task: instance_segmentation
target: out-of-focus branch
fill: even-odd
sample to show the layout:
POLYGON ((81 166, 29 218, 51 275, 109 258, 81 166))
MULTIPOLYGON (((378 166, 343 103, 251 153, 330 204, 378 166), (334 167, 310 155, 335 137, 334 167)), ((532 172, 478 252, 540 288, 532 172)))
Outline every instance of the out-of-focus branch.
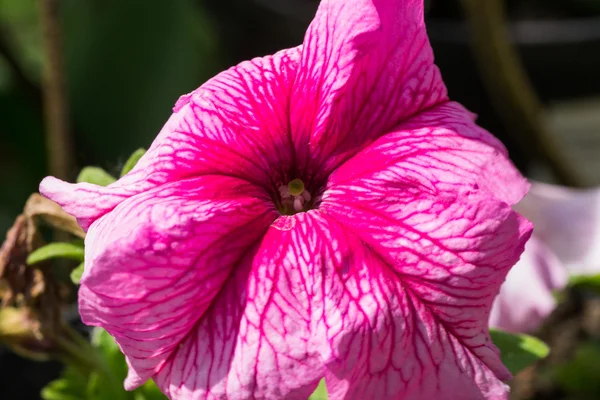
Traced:
POLYGON ((22 89, 33 103, 41 108, 41 92, 38 86, 33 82, 29 78, 24 71, 16 55, 13 51, 10 38, 9 31, 6 27, 0 25, 0 54, 10 69, 19 88, 22 89))
POLYGON ((542 106, 533 89, 514 46, 510 42, 503 0, 461 0, 471 31, 473 49, 485 84, 495 107, 515 140, 524 148, 528 149, 541 160, 547 163, 558 180, 564 185, 578 187, 584 185, 579 177, 565 161, 561 153, 559 145, 549 132, 543 120, 542 106))
POLYGON ((40 0, 40 12, 43 40, 43 47, 45 59, 44 68, 44 83, 43 87, 44 99, 44 108, 46 124, 46 139, 49 163, 49 172, 56 177, 67 179, 73 171, 74 164, 73 157, 74 152, 69 123, 69 113, 64 66, 61 25, 59 16, 60 0, 40 0))

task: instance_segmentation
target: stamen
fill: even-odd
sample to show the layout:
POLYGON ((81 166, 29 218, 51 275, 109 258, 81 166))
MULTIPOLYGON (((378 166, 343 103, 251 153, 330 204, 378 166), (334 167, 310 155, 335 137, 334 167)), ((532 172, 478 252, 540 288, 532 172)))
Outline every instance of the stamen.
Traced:
POLYGON ((298 196, 294 198, 294 204, 293 202, 294 210, 297 212, 299 212, 303 210, 304 197, 298 196))
POLYGON ((279 210, 284 214, 286 214, 304 211, 306 205, 311 201, 312 197, 308 191, 306 191, 303 181, 299 179, 294 179, 287 184, 289 185, 282 185, 278 188, 281 198, 281 205, 283 209, 279 210))
POLYGON ((282 198, 283 199, 287 199, 291 197, 292 197, 292 195, 287 185, 283 185, 279 187, 279 191, 282 198))
POLYGON ((306 191, 302 192, 302 196, 306 202, 309 202, 311 199, 312 198, 309 192, 305 190, 306 191))

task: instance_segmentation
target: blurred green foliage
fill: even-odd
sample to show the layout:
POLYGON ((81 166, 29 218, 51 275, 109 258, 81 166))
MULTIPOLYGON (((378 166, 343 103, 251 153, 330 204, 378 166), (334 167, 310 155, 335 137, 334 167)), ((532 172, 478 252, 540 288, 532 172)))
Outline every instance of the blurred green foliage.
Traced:
MULTIPOLYGON (((127 157, 136 148, 149 145, 171 113, 171 109, 179 96, 193 90, 222 68, 216 53, 217 37, 198 0, 156 0, 151 2, 140 0, 62 0, 64 46, 74 138, 76 142, 78 165, 87 164, 100 165, 117 176, 127 157)), ((2 123, 0 127, 0 232, 7 229, 31 192, 35 191, 40 180, 46 173, 40 92, 32 92, 16 79, 5 59, 0 56, 0 109, 2 123)), ((39 88, 42 66, 42 53, 36 0, 0 0, 0 30, 30 83, 39 88)), ((77 168, 70 178, 76 178, 77 168)))
POLYGON ((127 374, 127 366, 125 359, 113 338, 104 330, 100 328, 95 328, 92 335, 92 345, 97 353, 99 368, 87 376, 74 366, 69 365, 63 372, 60 378, 51 382, 41 391, 42 400, 79 400, 83 399, 92 400, 162 400, 166 399, 155 384, 150 380, 136 390, 128 392, 123 389, 123 382, 127 374))
POLYGON ((509 370, 512 374, 516 374, 527 367, 541 359, 547 357, 549 353, 549 348, 544 342, 534 337, 523 334, 513 334, 495 329, 490 329, 490 335, 495 345, 500 349, 502 362, 509 370))
POLYGON ((573 400, 580 400, 597 399, 600 392, 600 343, 596 341, 589 341, 581 344, 577 350, 573 359, 563 364, 556 366, 554 372, 553 377, 556 381, 568 395, 568 399, 573 400))
POLYGON ((569 287, 582 289, 586 289, 594 292, 600 296, 600 275, 574 275, 569 277, 569 287))

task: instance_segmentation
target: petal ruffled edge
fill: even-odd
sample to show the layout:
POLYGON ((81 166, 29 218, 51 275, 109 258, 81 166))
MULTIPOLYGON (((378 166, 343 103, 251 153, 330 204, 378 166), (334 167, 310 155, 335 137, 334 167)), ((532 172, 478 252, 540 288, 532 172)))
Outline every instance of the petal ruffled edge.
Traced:
POLYGON ((295 94, 292 98, 290 113, 292 136, 301 170, 325 179, 332 169, 366 145, 391 129, 403 120, 428 108, 447 100, 447 92, 438 69, 433 63, 434 57, 426 32, 424 21, 422 0, 323 0, 305 36, 300 67, 295 84, 295 94))
POLYGON ((397 126, 393 131, 383 136, 360 152, 334 171, 327 184, 331 188, 357 181, 361 181, 362 190, 371 189, 379 193, 379 187, 386 186, 407 188, 428 192, 434 195, 477 191, 511 205, 516 204, 528 192, 530 185, 511 162, 504 145, 488 132, 474 123, 475 116, 458 103, 447 102, 426 111, 397 126))
POLYGON ((128 174, 114 183, 105 187, 85 183, 71 184, 52 177, 45 178, 40 184, 40 193, 61 205, 66 212, 76 217, 81 227, 87 231, 91 224, 129 197, 174 181, 206 175, 220 175, 240 178, 264 187, 269 190, 288 178, 271 172, 287 169, 283 166, 293 162, 292 147, 287 136, 289 103, 301 53, 301 47, 282 50, 273 55, 243 62, 215 76, 193 92, 183 96, 178 100, 173 113, 145 154, 128 174))
POLYGON ((131 194, 127 191, 110 187, 104 187, 87 183, 71 184, 50 176, 43 179, 40 184, 39 190, 42 195, 57 203, 69 214, 75 217, 79 225, 86 231, 87 231, 92 223, 111 210, 118 204, 128 198, 131 194))
POLYGON ((311 394, 324 374, 321 354, 315 346, 313 304, 317 306, 321 264, 313 262, 319 249, 308 247, 307 242, 319 246, 323 243, 316 234, 313 211, 279 218, 292 221, 272 225, 261 243, 256 246, 239 265, 215 300, 214 304, 176 351, 155 379, 160 388, 173 400, 225 399, 232 400, 258 399, 273 400, 285 399, 304 400, 311 394), (291 229, 279 229, 284 224, 291 229))
POLYGON ((553 251, 565 266, 570 274, 600 274, 600 189, 575 189, 533 181, 531 189, 527 195, 515 208, 535 224, 535 236, 553 251))
POLYGON ((565 287, 568 282, 568 273, 564 266, 552 251, 540 241, 534 235, 525 246, 525 250, 520 259, 508 274, 494 302, 490 316, 490 326, 507 331, 521 333, 531 332, 538 328, 540 324, 555 308, 556 302, 552 291, 565 287))
POLYGON ((262 236, 276 217, 277 213, 261 190, 241 180, 219 176, 204 176, 168 184, 128 198, 91 225, 86 240, 85 268, 79 292, 79 308, 83 323, 102 327, 115 337, 130 365, 130 371, 125 384, 127 389, 134 389, 157 372, 210 306, 240 259, 262 236))

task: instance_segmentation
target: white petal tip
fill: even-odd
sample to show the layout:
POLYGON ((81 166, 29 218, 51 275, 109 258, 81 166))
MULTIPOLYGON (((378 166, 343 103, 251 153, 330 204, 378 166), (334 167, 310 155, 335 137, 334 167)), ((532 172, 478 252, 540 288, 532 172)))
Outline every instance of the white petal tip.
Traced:
POLYGON ((48 197, 54 193, 60 192, 65 190, 65 186, 70 185, 69 183, 63 181, 52 176, 48 176, 41 181, 39 185, 39 192, 46 197, 48 197))
POLYGON ((130 391, 134 390, 144 384, 145 380, 143 379, 138 375, 130 368, 128 372, 128 374, 124 382, 124 386, 125 390, 130 391))

